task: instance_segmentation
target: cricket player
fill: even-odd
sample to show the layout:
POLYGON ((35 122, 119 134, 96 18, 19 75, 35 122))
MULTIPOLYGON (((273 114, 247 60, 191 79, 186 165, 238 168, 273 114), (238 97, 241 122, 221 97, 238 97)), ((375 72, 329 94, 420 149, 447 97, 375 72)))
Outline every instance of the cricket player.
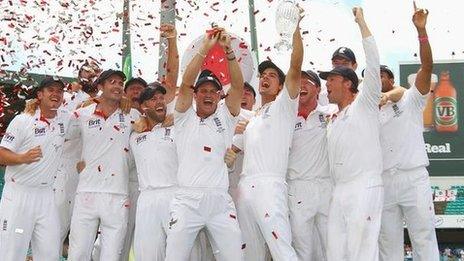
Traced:
MULTIPOLYGON (((429 177, 426 167, 429 163, 425 149, 425 144, 423 136, 423 113, 429 93, 433 63, 432 53, 427 34, 426 27, 428 11, 424 9, 419 9, 414 5, 414 14, 412 20, 417 30, 419 40, 421 65, 416 77, 414 85, 404 92, 400 99, 395 102, 389 102, 381 108, 381 140, 383 156, 383 172, 382 176, 385 188, 385 197, 379 241, 380 249, 380 260, 384 261, 397 260, 404 260, 403 242, 404 238, 403 220, 405 220, 413 250, 413 259, 425 261, 439 260, 439 254, 435 229, 435 216, 429 177)), ((382 80, 382 92, 387 93, 402 87, 394 87, 394 77, 391 71, 385 66, 380 69, 382 80)), ((385 96, 390 99, 390 94, 385 96)))
POLYGON ((91 253, 95 239, 96 232, 99 226, 101 230, 101 251, 100 260, 119 260, 122 250, 127 227, 130 204, 128 197, 129 153, 129 136, 132 129, 131 125, 138 115, 133 108, 128 114, 120 109, 120 102, 124 91, 123 86, 125 75, 120 71, 108 70, 103 72, 94 83, 102 93, 97 102, 75 111, 70 128, 70 139, 77 138, 82 140, 82 160, 85 166, 79 176, 79 180, 71 224, 69 260, 90 260, 91 253))
POLYGON ((289 156, 287 175, 290 222, 292 230, 293 244, 299 260, 326 260, 325 253, 327 242, 327 219, 330 199, 332 194, 333 186, 330 176, 327 147, 327 119, 336 111, 330 111, 328 106, 323 106, 318 103, 321 89, 321 82, 317 74, 311 70, 301 71, 301 88, 299 96, 298 116, 295 124, 292 145, 289 156))
POLYGON ((139 102, 142 110, 146 113, 135 124, 134 131, 130 139, 130 148, 135 160, 137 171, 139 178, 140 193, 136 217, 136 222, 134 242, 136 260, 156 260, 163 261, 165 258, 166 238, 170 216, 169 215, 169 206, 177 186, 177 155, 174 140, 174 127, 165 127, 162 125, 166 117, 166 103, 165 99, 166 89, 163 85, 156 83, 152 86, 144 90, 139 97, 139 102))
MULTIPOLYGON (((245 130, 249 120, 256 114, 253 111, 253 107, 256 101, 256 92, 252 86, 248 82, 244 82, 244 88, 242 97, 241 108, 237 125, 235 129, 234 138, 238 139, 237 135, 242 136, 244 131, 245 130)), ((237 153, 232 149, 228 149, 225 159, 228 166, 229 174, 229 192, 235 204, 237 204, 238 194, 238 186, 240 175, 242 171, 243 159, 244 154, 243 151, 237 153)))
MULTIPOLYGON (((76 168, 76 163, 80 160, 81 152, 81 145, 79 139, 68 140, 67 138, 63 146, 63 151, 58 170, 53 186, 55 194, 55 201, 58 208, 61 228, 60 235, 62 244, 68 235, 70 227, 73 205, 79 177, 76 168)), ((97 93, 96 89, 92 84, 101 71, 95 63, 89 62, 85 62, 79 70, 78 77, 78 82, 71 83, 72 89, 72 93, 66 91, 63 96, 64 100, 61 108, 66 110, 71 113, 78 108, 80 104, 92 97, 95 97, 97 93)))
POLYGON ((244 152, 243 168, 238 188, 239 192, 237 208, 244 241, 245 260, 266 260, 266 243, 271 253, 273 260, 297 260, 297 256, 291 244, 292 239, 289 219, 286 177, 288 162, 288 156, 296 119, 298 104, 298 96, 300 91, 301 67, 303 56, 303 48, 299 25, 293 35, 293 50, 291 55, 290 68, 286 77, 279 67, 269 60, 261 63, 258 68, 260 73, 259 86, 262 106, 250 120, 243 134, 243 140, 234 140, 235 150, 244 152))
POLYGON ((37 105, 34 111, 17 115, 9 125, 0 144, 0 164, 7 165, 5 176, 5 185, 0 203, 0 260, 5 261, 25 260, 30 243, 36 261, 58 260, 60 256, 60 223, 52 186, 58 167, 63 148, 66 132, 69 125, 70 115, 67 111, 59 109, 63 99, 64 83, 57 78, 46 77, 36 89, 37 105))
POLYGON ((334 68, 329 72, 321 72, 320 77, 326 81, 329 102, 337 104, 339 108, 339 112, 331 118, 327 130, 327 136, 330 171, 335 184, 329 210, 328 222, 327 257, 328 261, 337 260, 359 261, 364 260, 378 260, 378 239, 380 227, 383 198, 383 189, 381 176, 382 168, 382 159, 379 135, 379 106, 381 87, 379 67, 379 56, 375 41, 365 21, 362 9, 358 7, 353 9, 355 20, 359 27, 363 40, 363 44, 366 55, 366 72, 362 87, 358 88, 358 77, 352 69, 343 66, 334 68))
POLYGON ((227 192, 228 186, 228 173, 224 158, 226 150, 231 147, 232 139, 235 127, 240 110, 240 105, 243 88, 243 78, 240 68, 230 44, 230 36, 223 28, 217 28, 207 33, 199 50, 187 67, 183 77, 176 103, 175 112, 176 143, 179 166, 177 177, 180 188, 176 193, 170 207, 170 219, 168 225, 166 260, 171 261, 187 260, 198 233, 202 228, 206 228, 208 237, 217 250, 214 257, 219 260, 242 260, 242 245, 240 229, 237 220, 235 207, 230 196, 227 192), (218 105, 222 85, 214 74, 206 70, 201 73, 196 83, 194 83, 206 55, 215 44, 220 44, 226 54, 231 82, 231 87, 223 105, 218 105), (196 102, 196 111, 192 105, 193 97, 196 102))

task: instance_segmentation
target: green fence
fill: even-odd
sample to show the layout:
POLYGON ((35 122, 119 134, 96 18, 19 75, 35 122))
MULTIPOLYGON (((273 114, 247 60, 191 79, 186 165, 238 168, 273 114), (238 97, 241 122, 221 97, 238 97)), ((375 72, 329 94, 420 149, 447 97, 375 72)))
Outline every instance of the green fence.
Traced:
POLYGON ((5 168, 2 166, 0 166, 0 199, 2 194, 4 183, 4 176, 5 168))

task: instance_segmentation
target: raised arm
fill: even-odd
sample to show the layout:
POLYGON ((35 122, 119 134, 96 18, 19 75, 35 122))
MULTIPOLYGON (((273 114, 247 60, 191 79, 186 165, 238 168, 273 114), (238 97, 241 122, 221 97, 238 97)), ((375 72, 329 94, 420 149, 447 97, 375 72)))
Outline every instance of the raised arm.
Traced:
POLYGON ((220 30, 217 30, 212 33, 207 33, 199 50, 187 66, 183 76, 181 85, 179 91, 178 97, 176 103, 175 109, 177 112, 184 113, 191 107, 194 93, 193 86, 200 70, 205 57, 209 51, 214 45, 218 40, 220 34, 220 30))
POLYGON ((303 17, 303 9, 300 8, 300 19, 298 23, 297 27, 293 35, 292 46, 292 52, 291 56, 290 67, 286 76, 285 81, 285 87, 287 88, 290 98, 294 99, 299 96, 301 81, 301 69, 304 56, 303 45, 301 36, 299 23, 303 17))
POLYGON ((167 89, 165 97, 166 103, 170 103, 175 97, 176 90, 179 70, 179 57, 177 45, 177 33, 174 25, 168 24, 162 24, 160 28, 161 33, 161 37, 167 38, 167 51, 166 74, 164 77, 164 83, 167 89))
POLYGON ((363 46, 366 58, 366 64, 365 77, 363 83, 363 88, 360 95, 362 99, 367 103, 365 103, 369 108, 369 110, 377 112, 380 99, 381 95, 381 88, 382 90, 380 75, 380 63, 378 49, 375 40, 372 35, 370 31, 364 18, 363 10, 359 7, 353 8, 353 13, 355 17, 355 21, 358 25, 363 39, 363 46))
POLYGON ((431 47, 429 43, 426 29, 426 25, 428 13, 427 9, 418 9, 414 1, 414 14, 412 20, 416 28, 417 29, 420 47, 420 54, 421 66, 417 73, 415 85, 419 92, 424 95, 430 91, 431 76, 433 67, 433 59, 432 54, 431 47))
POLYGON ((223 31, 220 36, 219 43, 224 50, 226 54, 226 58, 228 62, 229 74, 231 78, 231 87, 228 91, 227 96, 225 99, 225 102, 231 114, 235 116, 239 116, 241 105, 241 100, 243 92, 244 81, 240 66, 233 51, 231 47, 231 37, 227 32, 223 31))

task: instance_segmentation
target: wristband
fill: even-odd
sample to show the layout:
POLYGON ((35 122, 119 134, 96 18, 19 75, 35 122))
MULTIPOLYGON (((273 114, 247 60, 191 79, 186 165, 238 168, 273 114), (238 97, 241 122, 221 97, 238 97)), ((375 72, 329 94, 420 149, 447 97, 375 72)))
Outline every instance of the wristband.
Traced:
POLYGON ((420 43, 427 43, 428 41, 428 36, 419 36, 418 39, 420 43))

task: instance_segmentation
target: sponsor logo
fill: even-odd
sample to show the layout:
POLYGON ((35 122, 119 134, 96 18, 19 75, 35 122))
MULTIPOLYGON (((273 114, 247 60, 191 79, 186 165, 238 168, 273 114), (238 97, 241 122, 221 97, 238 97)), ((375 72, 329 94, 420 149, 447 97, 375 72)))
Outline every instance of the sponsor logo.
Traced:
POLYGON ((440 154, 444 153, 445 154, 452 153, 451 143, 447 143, 438 145, 432 145, 428 143, 425 144, 427 154, 428 153, 436 154, 440 154))
POLYGON ((101 119, 90 119, 88 122, 88 127, 91 128, 99 127, 101 124, 101 119))
POLYGON ((143 142, 147 140, 147 135, 145 134, 146 135, 142 135, 136 138, 136 144, 138 145, 143 142))
POLYGON ((295 130, 298 130, 302 128, 303 127, 303 123, 301 122, 297 122, 295 125, 295 130))
POLYGON ((9 133, 6 133, 4 137, 3 136, 3 141, 10 143, 14 141, 15 137, 9 133))
POLYGON ((435 113, 436 121, 438 125, 447 126, 451 126, 457 124, 458 119, 457 108, 457 102, 455 98, 451 97, 439 97, 434 100, 435 106, 435 113))
POLYGON ((34 129, 34 133, 36 137, 40 136, 44 136, 46 133, 46 128, 44 127, 40 128, 36 128, 34 129))

